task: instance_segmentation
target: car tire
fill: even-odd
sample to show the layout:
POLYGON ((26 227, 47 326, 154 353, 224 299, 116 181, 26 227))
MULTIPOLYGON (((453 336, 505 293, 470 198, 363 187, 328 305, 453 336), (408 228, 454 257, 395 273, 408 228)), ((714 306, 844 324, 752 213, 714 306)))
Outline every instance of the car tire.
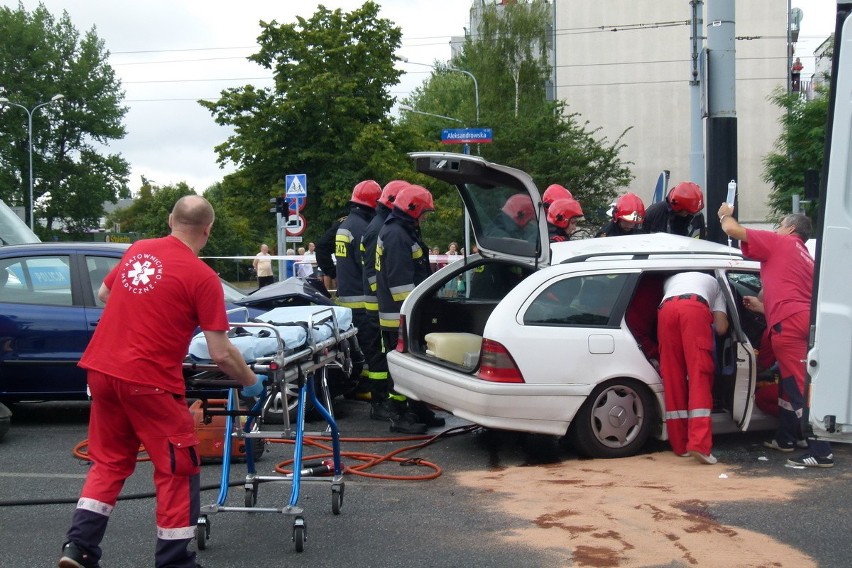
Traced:
MULTIPOLYGON (((285 383, 283 391, 275 395, 276 398, 265 408, 263 415, 263 422, 267 424, 285 424, 284 412, 287 412, 289 417, 289 424, 295 424, 297 416, 298 393, 299 395, 298 385, 294 382, 285 383)), ((305 414, 306 418, 310 417, 313 411, 313 403, 308 397, 305 402, 305 414)), ((316 387, 318 382, 314 382, 316 387)), ((315 377, 310 380, 316 380, 315 377)))
POLYGON ((576 415, 569 431, 570 440, 574 448, 583 455, 595 458, 619 458, 637 454, 644 445, 650 434, 655 414, 653 398, 648 388, 640 382, 629 379, 616 379, 600 385, 596 387, 576 415))

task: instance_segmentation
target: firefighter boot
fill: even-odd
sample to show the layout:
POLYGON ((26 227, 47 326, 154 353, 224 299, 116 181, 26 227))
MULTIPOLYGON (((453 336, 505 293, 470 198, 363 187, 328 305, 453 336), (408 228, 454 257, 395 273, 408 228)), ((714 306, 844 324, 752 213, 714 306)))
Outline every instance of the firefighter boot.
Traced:
POLYGON ((445 426, 445 419, 437 416, 424 402, 420 401, 409 400, 409 409, 417 416, 418 422, 424 423, 429 428, 441 427, 445 426))

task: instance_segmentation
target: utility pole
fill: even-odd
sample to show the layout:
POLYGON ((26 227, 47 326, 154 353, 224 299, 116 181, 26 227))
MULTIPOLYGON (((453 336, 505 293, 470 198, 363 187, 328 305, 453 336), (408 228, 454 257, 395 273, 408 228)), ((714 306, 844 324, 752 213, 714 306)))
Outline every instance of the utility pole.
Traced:
POLYGON ((727 237, 721 229, 719 221, 715 212, 726 197, 728 183, 732 180, 737 180, 737 125, 735 92, 736 88, 735 73, 736 69, 735 46, 735 0, 707 0, 707 58, 708 70, 707 103, 709 114, 707 121, 707 161, 705 194, 708 240, 727 244, 727 237))
POLYGON ((706 189, 705 177, 704 128, 701 95, 702 89, 706 89, 706 85, 702 85, 703 78, 701 74, 700 58, 703 50, 703 0, 690 0, 691 12, 691 61, 690 100, 690 180, 706 189))

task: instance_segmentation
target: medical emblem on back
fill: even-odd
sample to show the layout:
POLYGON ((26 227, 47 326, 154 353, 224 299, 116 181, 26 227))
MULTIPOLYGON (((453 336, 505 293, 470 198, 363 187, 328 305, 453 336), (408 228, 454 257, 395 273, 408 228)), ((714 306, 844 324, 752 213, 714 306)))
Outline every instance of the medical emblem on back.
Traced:
POLYGON ((145 293, 153 289, 154 285, 162 278, 162 263, 157 257, 147 254, 137 254, 126 261, 125 266, 126 270, 121 275, 122 285, 134 294, 145 293))

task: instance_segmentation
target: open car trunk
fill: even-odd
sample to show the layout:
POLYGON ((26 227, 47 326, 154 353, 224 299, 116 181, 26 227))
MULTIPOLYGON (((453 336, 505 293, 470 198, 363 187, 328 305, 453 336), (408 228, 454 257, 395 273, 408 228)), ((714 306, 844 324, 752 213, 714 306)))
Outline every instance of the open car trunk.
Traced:
POLYGON ((439 278, 434 277, 428 281, 431 286, 418 301, 416 311, 411 314, 408 324, 408 339, 410 352, 419 356, 439 359, 442 364, 461 366, 472 373, 478 366, 479 350, 485 325, 492 312, 505 295, 534 271, 529 265, 492 259, 485 259, 478 255, 471 255, 465 261, 442 270, 439 278))

